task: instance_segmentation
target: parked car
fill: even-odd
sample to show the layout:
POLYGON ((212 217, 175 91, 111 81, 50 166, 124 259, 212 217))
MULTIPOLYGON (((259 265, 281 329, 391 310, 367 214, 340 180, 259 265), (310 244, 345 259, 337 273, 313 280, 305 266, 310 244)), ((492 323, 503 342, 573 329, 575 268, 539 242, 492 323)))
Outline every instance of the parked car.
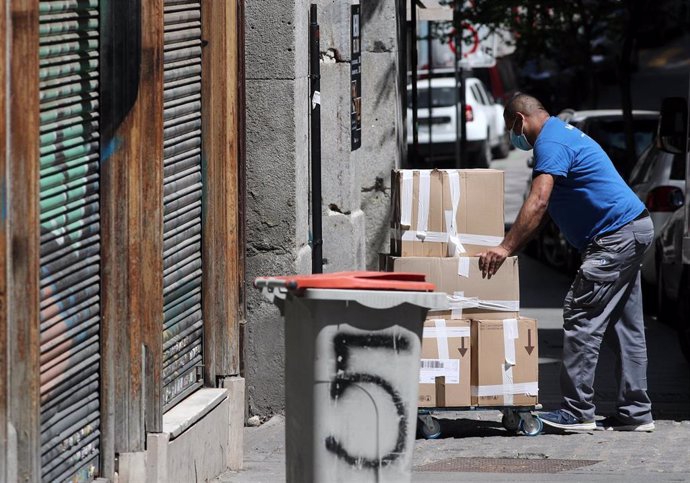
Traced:
POLYGON ((668 194, 673 204, 681 206, 666 221, 660 228, 658 237, 655 244, 657 291, 657 314, 659 319, 677 329, 681 348, 686 358, 690 363, 690 170, 686 169, 690 161, 690 126, 688 126, 688 114, 690 110, 690 91, 687 98, 668 98, 662 102, 661 117, 659 125, 659 145, 663 151, 671 153, 684 161, 686 168, 684 182, 681 187, 669 189, 668 194))
MULTIPOLYGON (((460 132, 456 118, 456 103, 459 98, 455 93, 455 77, 423 79, 417 82, 417 99, 418 141, 416 157, 430 163, 440 160, 454 158, 456 139, 460 132)), ((464 78, 466 103, 464 107, 466 116, 466 134, 469 163, 463 163, 463 166, 488 167, 492 157, 503 158, 509 154, 510 142, 503 118, 503 106, 497 103, 480 80, 472 77, 464 78)), ((411 85, 408 85, 407 140, 409 150, 413 150, 413 101, 411 93, 411 85)))
MULTIPOLYGON (((645 204, 649 212, 655 227, 655 238, 658 237, 661 229, 676 210, 682 206, 682 190, 685 185, 686 173, 685 156, 681 154, 675 154, 664 151, 652 145, 641 155, 631 174, 629 183, 636 194, 645 204)), ((648 250, 642 265, 642 278, 645 283, 651 285, 656 284, 655 250, 648 250)))
MULTIPOLYGON (((557 116, 563 121, 573 125, 598 142, 610 158, 617 170, 623 175, 629 170, 628 166, 633 166, 634 160, 628 160, 626 154, 623 121, 623 115, 621 110, 588 110, 578 111, 571 109, 567 109, 560 112, 557 116)), ((532 245, 532 249, 538 257, 554 268, 569 273, 574 271, 580 266, 580 253, 568 243, 556 225, 552 221, 548 221, 532 245)), ((654 111, 633 110, 634 134, 636 142, 636 154, 640 154, 651 145, 655 135, 658 123, 659 113, 654 111)), ((524 197, 526 198, 531 186, 531 177, 528 181, 524 197)), ((533 167, 533 158, 530 157, 527 162, 529 167, 533 167)))

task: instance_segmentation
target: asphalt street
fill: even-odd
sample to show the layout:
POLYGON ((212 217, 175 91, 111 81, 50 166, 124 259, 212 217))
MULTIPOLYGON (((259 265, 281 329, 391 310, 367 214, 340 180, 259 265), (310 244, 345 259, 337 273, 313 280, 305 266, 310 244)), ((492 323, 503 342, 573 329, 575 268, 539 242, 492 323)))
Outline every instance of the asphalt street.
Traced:
MULTIPOLYGON (((546 431, 536 437, 516 435, 503 428, 499 411, 436 412, 441 423, 442 437, 436 440, 417 439, 414 451, 413 482, 477 481, 659 482, 672 481, 690 481, 690 369, 680 353, 674 331, 649 317, 646 321, 649 358, 649 393, 652 400, 657 429, 654 433, 631 433, 600 431, 579 433, 546 431)), ((562 301, 571 282, 569 276, 557 272, 523 254, 520 258, 521 297, 521 314, 538 319, 540 351, 540 401, 545 409, 558 408, 560 397, 558 379, 562 346, 562 301)), ((258 427, 245 429, 245 469, 239 473, 230 472, 221 476, 216 483, 252 483, 285 481, 284 417, 279 414, 258 427)), ((530 171, 526 164, 527 153, 512 151, 508 159, 493 162, 491 166, 506 171, 506 223, 510 225, 518 212, 530 171)), ((604 348, 601 355, 595 386, 598 415, 612 415, 614 405, 613 355, 604 348)))

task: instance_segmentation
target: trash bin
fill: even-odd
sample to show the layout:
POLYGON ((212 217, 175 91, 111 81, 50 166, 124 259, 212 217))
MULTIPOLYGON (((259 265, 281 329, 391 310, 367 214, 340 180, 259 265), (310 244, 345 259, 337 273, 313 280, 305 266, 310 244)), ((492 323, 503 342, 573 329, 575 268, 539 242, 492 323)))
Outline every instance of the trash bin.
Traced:
POLYGON ((433 293, 434 285, 426 282, 421 274, 372 272, 343 272, 339 273, 255 279, 255 286, 279 307, 285 319, 286 449, 287 482, 402 482, 411 480, 412 453, 416 430, 418 387, 423 322, 429 308, 444 308, 447 303, 445 294, 433 293))

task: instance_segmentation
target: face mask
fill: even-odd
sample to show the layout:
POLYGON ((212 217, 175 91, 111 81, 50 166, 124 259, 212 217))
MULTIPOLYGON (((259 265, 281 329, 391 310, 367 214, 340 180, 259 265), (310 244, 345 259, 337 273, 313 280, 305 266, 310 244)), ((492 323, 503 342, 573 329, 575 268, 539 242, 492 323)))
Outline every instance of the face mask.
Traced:
POLYGON ((515 134, 513 130, 516 122, 517 122, 517 116, 510 131, 510 139, 513 146, 520 150, 527 151, 531 150, 533 148, 527 139, 524 133, 524 125, 522 131, 519 136, 515 134))

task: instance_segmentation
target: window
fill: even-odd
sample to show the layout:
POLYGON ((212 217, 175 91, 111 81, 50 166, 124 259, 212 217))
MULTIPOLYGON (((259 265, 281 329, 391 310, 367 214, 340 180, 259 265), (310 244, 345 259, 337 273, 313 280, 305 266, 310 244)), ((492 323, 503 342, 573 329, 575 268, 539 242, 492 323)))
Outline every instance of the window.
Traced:
POLYGON ((482 91, 483 91, 482 87, 479 83, 475 83, 471 86, 471 90, 475 99, 479 104, 486 105, 487 103, 486 98, 482 91))
POLYGON ((472 85, 470 88, 471 93, 474 98, 474 100, 480 104, 484 104, 483 100, 479 92, 477 85, 472 85))
POLYGON ((634 186, 646 182, 649 178, 650 174, 658 156, 659 152, 657 148, 652 145, 641 157, 633 169, 630 179, 630 184, 634 186))
MULTIPOLYGON (((429 96, 429 88, 422 88, 418 89, 417 102, 417 108, 429 108, 430 104, 432 108, 454 106, 456 102, 456 95, 453 86, 447 87, 432 87, 431 92, 431 96, 429 96)), ((408 91, 408 107, 413 109, 412 97, 408 91)), ((459 95, 457 99, 459 103, 459 95)))
POLYGON ((486 90, 485 86, 480 82, 477 85, 477 90, 481 98, 481 103, 485 105, 490 105, 491 103, 489 99, 489 95, 486 90))
MULTIPOLYGON (((608 155, 616 168, 620 172, 625 172, 626 166, 631 166, 636 160, 627 160, 624 125, 623 119, 619 117, 617 118, 599 118, 589 119, 586 124, 586 128, 585 132, 601 146, 608 155)), ((634 136, 635 140, 636 156, 639 156, 652 142, 656 131, 657 123, 657 119, 639 119, 634 119, 634 136)))

